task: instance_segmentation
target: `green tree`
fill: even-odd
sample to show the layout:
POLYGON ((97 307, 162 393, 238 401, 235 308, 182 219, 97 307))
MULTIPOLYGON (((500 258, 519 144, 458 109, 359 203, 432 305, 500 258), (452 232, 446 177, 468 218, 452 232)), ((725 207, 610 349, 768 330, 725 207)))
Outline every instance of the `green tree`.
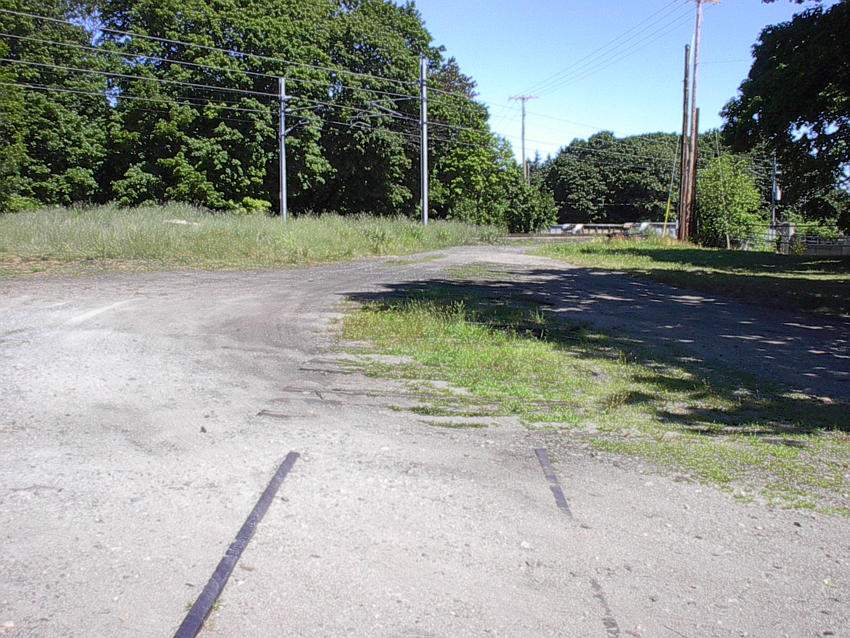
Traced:
POLYGON ((750 237, 767 222, 766 215, 761 208, 762 198, 751 174, 748 158, 731 155, 721 155, 710 160, 706 168, 699 172, 697 184, 697 235, 700 242, 707 245, 732 247, 732 240, 742 240, 750 237))
POLYGON ((747 79, 740 86, 739 95, 728 103, 722 112, 726 121, 725 135, 736 150, 748 150, 763 142, 776 151, 783 173, 782 183, 787 202, 793 207, 804 201, 808 216, 817 217, 835 214, 826 199, 833 188, 850 188, 850 28, 850 2, 844 0, 828 8, 816 7, 800 13, 788 22, 771 26, 763 30, 753 50, 755 58, 747 79))
MULTIPOLYGON (((90 42, 83 27, 48 22, 9 14, 0 14, 0 31, 14 35, 1 43, 7 57, 20 62, 10 64, 3 72, 4 80, 48 89, 5 89, 0 95, 0 107, 4 112, 4 126, 15 128, 13 135, 2 135, 2 172, 13 177, 4 187, 6 205, 65 204, 102 198, 98 181, 106 154, 105 143, 109 106, 102 92, 106 85, 102 76, 54 67, 70 67, 86 69, 102 69, 102 61, 94 55, 81 49, 57 47, 46 42, 52 40, 85 46, 90 42), (15 107, 25 98, 26 109, 15 107)), ((69 7, 60 0, 0 0, 0 7, 61 18, 68 14, 69 7)))
POLYGON ((287 81, 287 189, 292 210, 414 214, 419 202, 418 93, 419 57, 425 55, 429 70, 431 135, 429 147, 434 191, 432 214, 437 217, 465 217, 523 226, 547 219, 545 191, 534 190, 527 198, 510 149, 489 132, 487 108, 475 101, 475 83, 433 42, 414 4, 381 0, 50 0, 47 8, 33 0, 0 0, 0 4, 59 18, 73 18, 73 25, 3 15, 3 30, 35 39, 9 39, 10 56, 54 66, 3 69, 13 83, 33 82, 81 92, 38 93, 25 89, 0 92, 0 106, 10 130, 0 170, 16 177, 6 180, 7 202, 12 184, 18 201, 50 203, 113 199, 124 205, 179 200, 225 210, 264 210, 277 203, 278 181, 277 96, 279 76, 287 81), (23 95, 37 106, 21 114, 15 106, 23 95), (69 66, 101 72, 92 74, 54 67, 69 66), (11 127, 16 112, 24 117, 23 125, 11 127), (42 36, 71 46, 36 41, 42 36))
MULTIPOLYGON (((22 137, 24 125, 24 108, 23 91, 6 85, 15 81, 15 77, 10 68, 0 68, 0 119, 0 153, 0 213, 17 211, 22 205, 18 194, 21 168, 25 153, 22 137)), ((0 56, 5 57, 9 55, 8 45, 0 41, 0 56)))
POLYGON ((676 168, 678 137, 674 134, 657 133, 616 139, 612 132, 602 131, 585 140, 576 139, 543 165, 541 172, 547 188, 553 192, 558 208, 560 221, 581 223, 596 222, 621 222, 663 218, 670 190, 671 174, 676 168))

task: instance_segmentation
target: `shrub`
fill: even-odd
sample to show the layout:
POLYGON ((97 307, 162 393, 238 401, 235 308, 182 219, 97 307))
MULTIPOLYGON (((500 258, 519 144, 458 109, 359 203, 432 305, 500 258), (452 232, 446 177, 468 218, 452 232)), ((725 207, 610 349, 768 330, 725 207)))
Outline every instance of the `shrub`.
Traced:
POLYGON ((705 170, 700 173, 697 185, 697 203, 698 229, 697 238, 702 244, 730 248, 733 240, 743 240, 753 236, 756 231, 767 222, 766 213, 760 209, 762 196, 748 170, 748 164, 744 158, 731 155, 724 155, 712 159, 705 170))
POLYGON ((269 215, 271 212, 272 206, 269 201, 261 199, 249 197, 244 197, 240 204, 233 208, 232 213, 240 215, 269 215))
POLYGON ((528 184, 521 182, 511 196, 505 219, 508 230, 515 233, 525 233, 538 231, 554 224, 557 219, 557 207, 551 192, 545 190, 541 184, 528 184))

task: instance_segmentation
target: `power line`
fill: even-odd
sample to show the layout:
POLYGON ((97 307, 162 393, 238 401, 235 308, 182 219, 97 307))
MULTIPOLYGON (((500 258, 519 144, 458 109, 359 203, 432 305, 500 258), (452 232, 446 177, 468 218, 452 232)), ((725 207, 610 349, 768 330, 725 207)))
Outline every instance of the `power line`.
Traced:
MULTIPOLYGON (((279 76, 246 70, 190 62, 174 58, 165 58, 146 54, 125 52, 84 45, 0 32, 0 37, 4 37, 88 51, 101 54, 119 56, 126 58, 148 60, 202 69, 229 73, 235 71, 249 76, 265 78, 275 80, 279 76)), ((418 96, 410 94, 383 90, 361 85, 355 85, 340 83, 333 83, 334 86, 355 91, 364 91, 378 95, 383 95, 405 100, 417 100, 418 96)), ((315 78, 301 78, 291 77, 286 79, 289 83, 318 85, 326 86, 329 82, 315 78)), ((461 93, 448 91, 434 87, 428 89, 447 95, 461 97, 472 103, 483 106, 467 95, 461 93)), ((348 73, 358 73, 343 70, 339 70, 348 73)), ((265 94, 275 96, 274 92, 265 94)), ((392 81, 389 77, 384 79, 392 81)), ((250 56, 251 54, 241 54, 250 56)))
MULTIPOLYGON (((347 69, 294 61, 276 57, 213 46, 154 36, 107 27, 100 25, 98 30, 123 36, 148 40, 166 44, 176 45, 214 52, 224 53, 230 56, 242 56, 248 58, 281 64, 288 67, 306 68, 324 71, 335 74, 342 73, 353 76, 410 86, 419 84, 415 81, 401 80, 372 74, 353 71, 347 69)), ((14 10, 0 8, 0 13, 8 14, 78 27, 73 21, 14 10)))
POLYGON ((0 85, 4 86, 34 89, 50 92, 57 92, 95 96, 105 99, 125 100, 136 100, 173 105, 194 106, 206 106, 218 109, 239 112, 250 112, 266 114, 271 114, 269 110, 240 107, 225 106, 206 101, 199 101, 193 102, 191 98, 180 98, 184 101, 164 99, 124 94, 110 95, 106 92, 88 91, 39 84, 4 82, 0 82, 0 85))
MULTIPOLYGON (((342 67, 331 67, 323 65, 296 61, 248 52, 166 38, 117 29, 100 25, 97 30, 127 37, 144 39, 161 43, 176 45, 227 54, 229 56, 237 56, 281 64, 288 67, 302 68, 318 70, 334 74, 340 74, 392 83, 404 86, 418 86, 418 80, 402 80, 386 76, 349 70, 342 67)), ((69 20, 14 10, 0 8, 0 13, 8 14, 78 27, 79 25, 69 20)), ((429 89, 444 94, 462 97, 474 103, 474 99, 464 93, 447 91, 438 87, 429 87, 429 89)), ((296 81, 296 78, 288 78, 287 81, 296 81)), ((138 57, 150 57, 140 53, 138 57)), ((267 77, 278 77, 258 73, 267 77)), ((374 90, 367 87, 361 87, 367 90, 374 90)), ((409 97, 405 94, 396 94, 405 97, 409 97)))
POLYGON ((203 89, 237 93, 246 95, 257 96, 276 97, 276 94, 265 92, 195 83, 129 74, 68 66, 36 62, 18 59, 0 58, 0 62, 4 62, 29 66, 95 74, 126 79, 148 81, 203 89))
MULTIPOLYGON (((187 82, 128 74, 75 67, 7 58, 0 58, 0 62, 4 62, 35 67, 94 74, 104 76, 163 83, 187 87, 238 93, 252 96, 277 97, 277 94, 249 90, 187 82)), ((383 116, 418 123, 418 119, 400 114, 376 111, 342 103, 334 103, 297 96, 292 99, 309 102, 313 104, 364 113, 374 117, 383 116)), ((478 129, 436 121, 431 121, 434 126, 456 130, 466 130, 474 132, 482 132, 478 129)), ((122 92, 111 97, 118 98, 122 97, 143 99, 141 96, 126 95, 122 92)), ((241 101, 225 100, 218 100, 231 104, 239 104, 241 101)), ((197 100, 197 98, 189 98, 181 95, 180 99, 191 100, 197 100)))
POLYGON ((137 53, 132 53, 73 43, 52 40, 34 37, 0 32, 0 37, 6 37, 21 40, 35 42, 42 44, 60 46, 102 54, 129 58, 149 60, 214 71, 229 72, 237 71, 249 76, 273 79, 277 79, 274 75, 246 70, 215 66, 155 56, 137 53))
MULTIPOLYGON (((110 97, 104 92, 90 91, 45 85, 25 83, 0 82, 0 86, 7 86, 16 88, 36 91, 78 94, 103 98, 110 97)), ((123 94, 116 99, 144 101, 182 106, 211 106, 218 109, 236 111, 247 111, 268 114, 272 112, 257 109, 235 108, 206 103, 197 104, 190 102, 175 101, 123 94)), ((317 121, 343 125, 353 128, 366 128, 376 130, 384 130, 415 139, 419 139, 418 134, 408 133, 366 123, 361 120, 353 122, 344 122, 319 117, 317 121)), ((444 137, 430 136, 433 140, 466 146, 481 148, 488 148, 487 144, 476 144, 444 137)), ((168 114, 172 112, 167 110, 137 107, 133 110, 168 114)), ((254 123, 256 121, 218 116, 216 119, 245 123, 254 123)), ((293 113, 302 110, 297 108, 293 113)))
POLYGON ((673 0, 646 18, 596 49, 568 65, 559 71, 539 81, 530 87, 529 91, 536 90, 540 90, 551 82, 559 79, 566 73, 568 73, 576 67, 592 57, 596 54, 603 51, 620 40, 624 36, 638 28, 645 23, 679 2, 681 0, 673 0))
MULTIPOLYGON (((547 119, 566 123, 599 132, 612 130, 606 127, 596 124, 591 124, 587 123, 550 115, 537 112, 527 111, 527 116, 547 119)), ((658 141, 658 135, 677 135, 673 133, 660 132, 656 133, 636 134, 632 135, 626 134, 619 137, 619 139, 643 139, 653 141, 658 141)), ((521 112, 517 109, 511 109, 515 115, 521 112)))
POLYGON ((547 85, 562 78, 566 74, 572 72, 575 68, 611 46, 615 44, 625 36, 641 26, 659 14, 664 12, 675 4, 681 4, 682 0, 673 0, 643 20, 606 43, 570 64, 566 67, 555 73, 539 81, 530 87, 527 92, 542 92, 547 85))
POLYGON ((652 43, 671 33, 684 24, 690 21, 691 17, 689 13, 685 12, 678 15, 676 19, 666 24, 637 41, 625 49, 612 51, 607 54, 576 69, 559 80, 544 87, 540 92, 549 92, 584 79, 620 61, 623 57, 652 43))
MULTIPOLYGON (((223 67, 186 61, 174 58, 165 58, 151 55, 112 50, 103 48, 28 36, 0 32, 0 37, 6 37, 26 41, 87 51, 100 54, 123 57, 133 60, 147 60, 206 70, 228 73, 236 72, 252 77, 276 80, 278 76, 270 74, 230 67, 223 67)), ((381 90, 365 86, 336 83, 335 86, 360 91, 365 91, 379 95, 393 96, 402 99, 419 99, 416 95, 381 90)), ((327 86, 327 81, 314 78, 295 78, 291 77, 286 80, 291 83, 327 86)), ((273 92, 269 95, 277 96, 273 92)))

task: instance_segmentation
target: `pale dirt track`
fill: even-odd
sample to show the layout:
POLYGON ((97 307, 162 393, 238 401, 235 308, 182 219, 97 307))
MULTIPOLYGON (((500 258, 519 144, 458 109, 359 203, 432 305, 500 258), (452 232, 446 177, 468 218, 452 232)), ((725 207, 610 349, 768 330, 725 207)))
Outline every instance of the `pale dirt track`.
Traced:
POLYGON ((279 463, 290 449, 302 454, 243 556, 203 633, 209 636, 850 636, 850 536, 846 519, 739 504, 717 490, 588 453, 566 437, 556 445, 517 424, 479 430, 443 430, 390 407, 405 401, 395 385, 339 373, 333 324, 342 301, 405 291, 409 286, 443 277, 443 268, 478 261, 497 262, 513 272, 512 283, 545 300, 551 310, 640 341, 647 347, 677 348, 701 361, 739 368, 792 389, 839 401, 850 396, 849 323, 769 310, 525 256, 516 248, 462 248, 443 251, 441 259, 403 265, 372 261, 277 272, 115 275, 73 280, 11 280, 0 284, 0 636, 171 636, 279 463), (574 517, 559 511, 533 452, 547 443, 574 517))

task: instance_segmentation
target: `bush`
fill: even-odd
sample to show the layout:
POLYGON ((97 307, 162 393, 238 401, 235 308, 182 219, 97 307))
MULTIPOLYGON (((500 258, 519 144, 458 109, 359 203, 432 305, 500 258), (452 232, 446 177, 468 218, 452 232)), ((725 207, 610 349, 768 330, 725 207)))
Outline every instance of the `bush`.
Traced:
POLYGON ((794 224, 797 235, 802 236, 817 237, 827 239, 837 239, 841 234, 837 218, 807 220, 803 214, 795 210, 785 209, 782 214, 783 220, 794 224))
POLYGON ((270 202, 266 200, 249 197, 246 197, 242 199, 241 203, 232 209, 232 213, 239 215, 269 215, 271 212, 272 206, 270 202))
POLYGON ((746 159, 732 155, 725 155, 711 159, 707 168, 700 173, 697 185, 697 240, 704 245, 732 247, 732 240, 745 240, 751 237, 767 223, 766 213, 761 208, 761 195, 749 172, 746 159))
POLYGON ((528 184, 522 181, 511 195, 506 213, 505 220, 508 230, 513 233, 526 233, 539 231, 554 224, 557 219, 558 210, 551 193, 543 188, 542 184, 528 184))

